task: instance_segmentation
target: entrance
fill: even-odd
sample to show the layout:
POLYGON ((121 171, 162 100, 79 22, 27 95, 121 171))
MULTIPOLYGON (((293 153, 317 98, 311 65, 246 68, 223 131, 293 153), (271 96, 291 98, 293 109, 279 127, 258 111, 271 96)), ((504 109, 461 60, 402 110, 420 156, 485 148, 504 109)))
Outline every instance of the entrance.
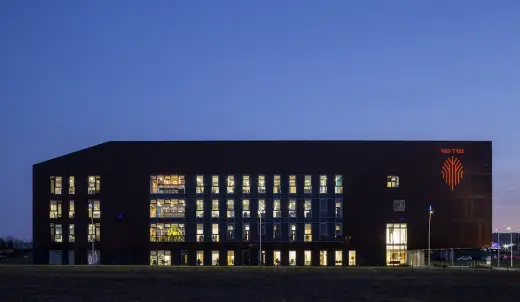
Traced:
POLYGON ((248 250, 243 250, 242 253, 242 265, 247 266, 251 265, 250 264, 250 251, 248 250))
POLYGON ((406 264, 407 258, 407 224, 400 223, 398 224, 386 224, 386 264, 389 266, 397 266, 406 264))
POLYGON ((183 249, 180 253, 180 265, 188 265, 188 251, 184 250, 183 249))
POLYGON ((349 250, 348 253, 348 265, 351 266, 356 266, 356 251, 354 250, 349 250))

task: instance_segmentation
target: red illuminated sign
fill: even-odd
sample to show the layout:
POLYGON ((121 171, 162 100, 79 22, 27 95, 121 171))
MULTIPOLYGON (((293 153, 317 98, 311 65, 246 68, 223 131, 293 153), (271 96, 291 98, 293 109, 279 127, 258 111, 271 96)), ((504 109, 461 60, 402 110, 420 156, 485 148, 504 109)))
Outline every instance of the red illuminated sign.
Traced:
MULTIPOLYGON (((460 183, 463 177, 464 173, 464 168, 461 160, 453 156, 446 158, 443 164, 442 169, 442 177, 445 183, 450 187, 453 192, 455 187, 460 183)), ((462 149, 454 149, 457 150, 464 150, 462 149)), ((451 148, 446 150, 452 150, 451 148)))
POLYGON ((466 150, 459 148, 444 148, 439 151, 444 154, 464 154, 464 151, 466 150))

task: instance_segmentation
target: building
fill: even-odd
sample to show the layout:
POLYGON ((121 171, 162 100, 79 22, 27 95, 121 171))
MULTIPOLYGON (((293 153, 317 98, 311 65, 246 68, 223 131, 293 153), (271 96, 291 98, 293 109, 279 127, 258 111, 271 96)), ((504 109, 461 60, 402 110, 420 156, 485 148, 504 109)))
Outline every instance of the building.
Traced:
POLYGON ((35 263, 70 263, 196 265, 259 265, 260 257, 265 265, 397 265, 406 263, 408 250, 428 249, 429 207, 433 207, 430 236, 431 248, 478 248, 491 246, 492 188, 492 142, 460 141, 211 141, 207 142, 109 142, 33 165, 33 234, 35 263))

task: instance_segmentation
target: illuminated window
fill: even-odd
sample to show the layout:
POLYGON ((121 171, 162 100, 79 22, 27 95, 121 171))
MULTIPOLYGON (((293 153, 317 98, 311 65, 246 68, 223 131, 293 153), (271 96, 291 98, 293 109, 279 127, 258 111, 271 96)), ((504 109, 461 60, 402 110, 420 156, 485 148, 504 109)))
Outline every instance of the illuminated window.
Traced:
POLYGON ((391 223, 386 225, 386 262, 388 266, 402 265, 406 263, 407 253, 407 224, 391 223))
POLYGON ((262 218, 265 217, 265 200, 261 199, 259 200, 258 201, 258 216, 262 216, 262 218))
POLYGON ((51 223, 50 226, 51 243, 52 242, 56 242, 60 243, 63 242, 63 238, 62 237, 63 233, 62 230, 62 226, 61 224, 57 224, 51 223))
POLYGON ((307 242, 311 242, 312 240, 312 224, 305 224, 305 228, 304 241, 307 242))
POLYGON ((320 253, 320 265, 322 266, 326 266, 327 264, 327 251, 325 250, 321 250, 320 253))
POLYGON ((234 224, 228 224, 227 229, 227 240, 229 241, 233 241, 235 236, 234 229, 234 224))
POLYGON ((219 201, 217 200, 212 200, 212 217, 214 218, 218 218, 219 216, 219 201))
POLYGON ((276 265, 280 265, 281 263, 281 252, 279 250, 275 250, 274 252, 273 250, 273 254, 274 264, 276 265))
POLYGON ((277 199, 273 201, 273 218, 281 218, 281 203, 279 199, 277 199))
POLYGON ((212 224, 212 241, 215 242, 219 242, 219 225, 217 224, 212 224))
POLYGON ((310 199, 306 199, 304 202, 304 217, 307 218, 311 218, 312 216, 312 201, 310 199))
POLYGON ((181 218, 185 216, 185 200, 181 199, 176 199, 168 200, 159 199, 157 200, 150 200, 150 218, 181 218))
POLYGON ((168 266, 171 265, 171 251, 167 250, 153 250, 151 251, 150 252, 150 265, 168 266))
POLYGON ((234 251, 227 251, 227 265, 230 266, 234 265, 234 251))
POLYGON ((290 251, 289 252, 289 265, 291 266, 295 266, 296 264, 296 251, 292 250, 290 251))
POLYGON ((75 178, 74 176, 70 176, 69 179, 69 195, 74 195, 75 193, 75 178))
POLYGON ((88 203, 88 217, 90 218, 99 219, 101 215, 100 201, 98 200, 89 200, 88 203))
POLYGON ((229 175, 228 177, 227 175, 227 193, 230 194, 234 193, 235 187, 235 179, 233 175, 229 175))
POLYGON ((312 194, 312 179, 311 175, 305 175, 304 180, 304 194, 312 194))
POLYGON ((184 224, 172 223, 151 223, 150 226, 150 242, 185 242, 185 228, 184 224))
POLYGON ((49 216, 51 219, 55 219, 63 217, 62 216, 62 203, 61 201, 52 200, 50 203, 49 216))
POLYGON ((399 177, 397 176, 387 176, 387 188, 398 188, 399 186, 399 177))
POLYGON ((88 226, 88 242, 94 242, 92 241, 99 242, 100 240, 100 223, 97 223, 93 224, 89 223, 88 226))
POLYGON ((234 204, 234 200, 227 200, 227 217, 230 218, 234 218, 235 216, 234 204))
POLYGON ((214 266, 218 266, 220 261, 219 260, 219 251, 212 251, 212 265, 214 266))
POLYGON ((250 193, 251 188, 250 185, 250 177, 248 175, 244 175, 243 178, 243 193, 250 193))
POLYGON ((274 175, 273 182, 273 194, 281 194, 281 182, 280 175, 274 175))
POLYGON ((343 193, 343 180, 342 175, 335 175, 335 192, 336 194, 340 194, 343 193))
POLYGON ((336 218, 340 218, 343 217, 342 200, 341 198, 336 198, 335 203, 335 216, 336 218))
POLYGON ((204 265, 204 251, 197 251, 196 254, 196 265, 200 266, 204 265))
POLYGON ((90 195, 99 194, 100 192, 100 176, 89 176, 88 179, 88 194, 90 195))
POLYGON ((290 224, 289 229, 289 241, 296 241, 296 224, 290 224))
POLYGON ((294 175, 290 175, 289 178, 289 194, 296 194, 297 191, 296 186, 296 176, 294 175))
POLYGON ((342 224, 340 223, 336 223, 335 226, 335 239, 337 240, 341 240, 343 238, 342 229, 342 224))
POLYGON ((204 242, 204 231, 203 224, 197 224, 197 230, 196 237, 198 242, 204 242))
POLYGON ((327 176, 325 175, 320 175, 320 193, 323 194, 327 193, 327 176))
POLYGON ((250 207, 249 200, 243 200, 242 202, 243 208, 242 217, 245 218, 249 218, 250 216, 250 207))
POLYGON ((281 240, 281 223, 277 222, 273 223, 273 240, 281 240))
POLYGON ((348 253, 348 265, 351 266, 355 266, 356 264, 356 251, 354 250, 349 250, 348 253))
POLYGON ((70 200, 69 203, 69 218, 75 218, 75 205, 74 200, 70 200))
POLYGON ((312 254, 310 250, 305 250, 304 253, 304 265, 306 266, 310 266, 311 264, 311 256, 312 254))
POLYGON ((69 242, 75 242, 75 225, 73 224, 69 224, 69 242))
POLYGON ((62 194, 62 177, 60 176, 52 176, 50 177, 51 187, 51 194, 55 194, 58 195, 62 194))
POLYGON ((266 188, 265 175, 259 175, 258 178, 258 193, 263 194, 267 193, 266 192, 266 188))
POLYGON ((289 217, 296 217, 296 200, 294 199, 290 199, 289 202, 289 217))
POLYGON ((327 223, 320 223, 320 229, 319 227, 320 235, 320 239, 326 239, 327 235, 327 223))
POLYGON ((204 209, 203 200, 197 200, 196 203, 196 217, 199 218, 203 218, 204 216, 204 209))
POLYGON ((342 251, 340 250, 336 250, 335 253, 335 265, 338 266, 342 266, 343 263, 342 258, 343 258, 342 255, 342 251))
POLYGON ((217 175, 213 175, 212 178, 212 194, 218 194, 219 192, 219 176, 217 175))
POLYGON ((249 223, 244 223, 243 226, 243 241, 249 241, 250 239, 250 227, 249 223))
POLYGON ((197 175, 196 178, 196 194, 203 194, 204 192, 204 179, 203 175, 197 175))
POLYGON ((185 192, 185 179, 183 175, 155 175, 150 178, 151 185, 150 192, 152 194, 176 194, 185 192))

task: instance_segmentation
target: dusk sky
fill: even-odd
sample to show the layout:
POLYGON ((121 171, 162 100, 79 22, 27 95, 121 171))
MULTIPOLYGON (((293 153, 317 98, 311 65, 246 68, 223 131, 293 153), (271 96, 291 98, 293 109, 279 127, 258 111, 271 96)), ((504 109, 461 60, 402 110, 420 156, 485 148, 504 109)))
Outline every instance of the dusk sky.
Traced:
POLYGON ((0 4, 0 187, 0 234, 31 238, 32 196, 32 164, 110 140, 205 140, 276 139, 493 140, 493 227, 503 229, 507 224, 520 229, 520 1, 443 1, 253 0, 116 1, 112 0, 37 1, 3 0, 0 4))

